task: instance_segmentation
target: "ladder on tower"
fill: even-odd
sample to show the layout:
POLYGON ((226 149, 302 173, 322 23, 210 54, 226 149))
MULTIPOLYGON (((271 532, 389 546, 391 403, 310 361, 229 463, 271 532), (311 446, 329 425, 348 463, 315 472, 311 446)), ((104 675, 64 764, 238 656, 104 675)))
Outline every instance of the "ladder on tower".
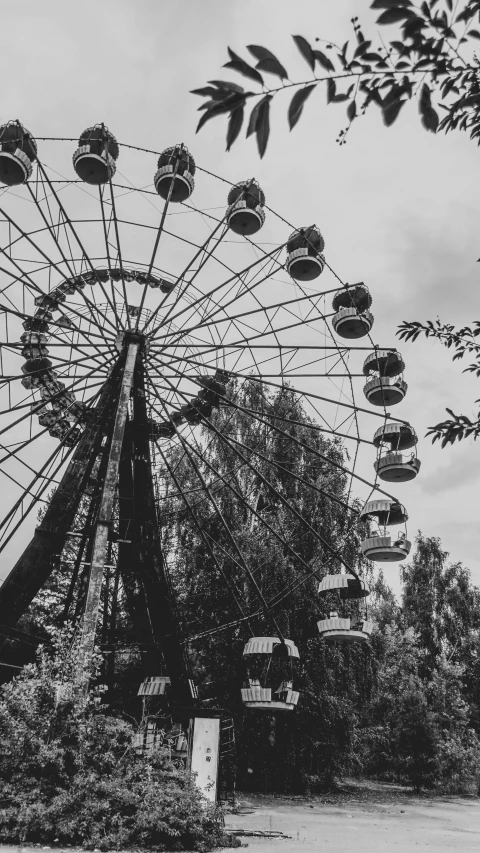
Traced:
POLYGON ((234 720, 230 717, 221 718, 220 729, 219 766, 219 773, 218 800, 234 805, 235 801, 236 773, 236 750, 234 720))

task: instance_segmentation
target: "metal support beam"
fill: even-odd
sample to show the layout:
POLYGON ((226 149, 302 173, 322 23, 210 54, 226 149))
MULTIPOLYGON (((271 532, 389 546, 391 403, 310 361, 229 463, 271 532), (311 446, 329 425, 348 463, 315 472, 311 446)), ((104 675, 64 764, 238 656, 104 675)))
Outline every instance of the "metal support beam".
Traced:
POLYGON ((143 364, 139 357, 136 368, 133 403, 134 408, 133 427, 134 462, 133 468, 134 480, 134 496, 139 580, 145 592, 151 632, 162 653, 168 674, 171 680, 171 697, 176 704, 195 706, 198 702, 190 665, 175 602, 175 598, 161 549, 159 522, 157 515, 150 449, 147 405, 143 364))
POLYGON ((57 564, 56 558, 62 551, 67 533, 71 528, 87 483, 101 447, 102 438, 107 429, 120 368, 120 360, 115 366, 101 393, 93 418, 88 422, 59 486, 50 501, 41 524, 36 530, 32 539, 0 587, 0 623, 10 626, 14 626, 27 609, 34 598, 46 582, 57 564))
POLYGON ((128 411, 128 405, 132 389, 135 365, 139 348, 139 342, 130 342, 128 346, 116 411, 107 467, 95 529, 90 570, 84 615, 82 623, 78 662, 78 687, 79 697, 84 697, 88 689, 91 665, 93 655, 101 592, 108 545, 109 533, 113 517, 122 448, 128 411))

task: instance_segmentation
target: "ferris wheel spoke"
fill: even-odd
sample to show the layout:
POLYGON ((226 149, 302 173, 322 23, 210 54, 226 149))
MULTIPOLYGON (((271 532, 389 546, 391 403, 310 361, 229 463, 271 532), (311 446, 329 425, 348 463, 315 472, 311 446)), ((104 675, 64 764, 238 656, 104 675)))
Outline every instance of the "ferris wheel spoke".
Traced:
MULTIPOLYGON (((45 225, 53 241, 68 271, 70 277, 74 277, 78 274, 72 264, 74 264, 73 255, 69 260, 62 248, 59 238, 55 235, 55 227, 49 223, 40 203, 35 197, 30 185, 31 184, 27 184, 28 188, 45 225)), ((70 248, 70 243, 68 237, 68 233, 66 229, 67 223, 75 236, 77 236, 71 221, 67 216, 65 208, 61 205, 60 210, 64 220, 62 224, 65 228, 67 242, 70 248)), ((114 307, 111 302, 107 293, 104 288, 100 279, 98 279, 98 283, 110 307, 114 310, 114 307)), ((50 212, 50 207, 47 200, 47 205, 50 212)), ((93 266, 90 261, 90 265, 93 271, 93 266)), ((80 250, 84 251, 82 246, 80 250)))
MULTIPOLYGON (((62 279, 64 278, 64 274, 62 270, 56 262, 54 262, 32 238, 29 234, 22 229, 1 207, 0 212, 19 232, 22 236, 39 254, 49 265, 52 268, 59 274, 62 279)), ((84 300, 91 309, 95 307, 85 294, 83 291, 82 296, 84 300)), ((116 331, 115 327, 106 314, 103 314, 103 320, 105 321, 116 331)), ((32 283, 37 291, 43 295, 43 291, 33 282, 32 283)), ((98 327, 102 332, 104 328, 98 323, 98 327)), ((25 273, 22 270, 22 273, 25 277, 25 273)))
MULTIPOLYGON (((159 443, 156 442, 158 452, 161 454, 162 461, 175 484, 181 498, 187 508, 199 535, 212 559, 218 573, 223 579, 232 595, 233 599, 241 617, 246 618, 240 600, 240 593, 235 587, 233 580, 231 582, 216 556, 213 547, 209 540, 209 537, 203 529, 185 492, 182 490, 181 485, 159 443)), ((234 559, 235 564, 241 569, 241 565, 234 559)), ((233 556, 226 554, 231 560, 233 556)), ((250 624, 248 629, 252 630, 250 624)))
MULTIPOLYGON (((42 296, 46 295, 40 287, 33 281, 28 273, 21 269, 16 262, 11 259, 18 269, 20 273, 20 277, 15 277, 12 272, 0 266, 0 271, 5 273, 14 278, 15 281, 21 281, 21 284, 34 292, 42 296)), ((100 331, 99 337, 101 337, 104 342, 108 344, 108 340, 106 336, 105 331, 101 323, 94 320, 95 325, 100 331)), ((82 321, 86 318, 70 304, 68 310, 82 321)), ((20 316, 26 319, 30 319, 31 315, 24 313, 16 312, 16 316, 20 316)), ((1 306, 4 311, 8 312, 7 306, 1 306)), ((62 317, 66 316, 63 311, 59 308, 62 317)), ((77 331, 85 336, 79 327, 77 331)), ((4 251, 0 247, 0 252, 4 251)), ((52 324, 55 325, 55 320, 52 324)), ((55 333, 49 332, 53 335, 55 333)))
MULTIPOLYGON (((357 577, 356 571, 346 563, 340 552, 325 539, 301 514, 264 475, 257 466, 252 463, 236 446, 232 448, 243 461, 256 475, 266 487, 269 492, 273 492, 280 501, 287 511, 294 515, 301 524, 308 529, 315 539, 328 549, 332 554, 348 571, 357 577)), ((234 439, 231 444, 230 436, 228 439, 218 430, 218 437, 230 446, 232 446, 232 444, 242 446, 250 455, 251 449, 234 439)), ((260 514, 254 511, 258 518, 266 525, 265 519, 260 514)), ((305 484, 312 485, 299 476, 297 479, 305 484)), ((289 473, 288 469, 283 469, 289 473)))
MULTIPOLYGON (((108 265, 108 269, 112 269, 112 263, 110 251, 109 229, 111 222, 107 225, 105 210, 104 193, 105 190, 103 186, 99 186, 99 196, 101 211, 102 223, 106 256, 108 265)), ((116 292, 112 280, 111 282, 112 306, 116 320, 118 329, 125 329, 124 325, 120 318, 117 308, 117 304, 115 296, 116 292)))
POLYGON ((271 417, 286 423, 300 426, 305 429, 314 432, 324 432, 336 436, 357 441, 373 446, 373 441, 368 439, 354 437, 346 433, 340 433, 337 429, 324 427, 314 424, 308 423, 283 416, 275 412, 263 412, 259 410, 248 407, 245 407, 245 411, 254 415, 262 415, 266 417, 271 417))
MULTIPOLYGON (((281 494, 264 476, 261 472, 234 444, 241 446, 250 454, 252 449, 235 440, 231 444, 230 437, 227 438, 215 425, 209 418, 205 418, 205 422, 215 433, 222 442, 230 447, 242 461, 243 464, 249 468, 259 477, 269 490, 275 493, 282 503, 290 512, 294 514, 301 523, 308 528, 315 538, 328 548, 335 557, 350 571, 356 576, 356 571, 347 566, 338 551, 319 534, 309 523, 281 494)), ((213 468, 203 454, 195 448, 190 448, 200 455, 202 461, 210 467, 214 472, 216 476, 220 476, 234 492, 238 495, 229 482, 224 480, 221 474, 213 468)), ((244 503, 254 515, 272 531, 273 529, 257 511, 247 503, 244 495, 241 497, 244 503)), ((296 440, 303 448, 311 451, 323 461, 331 461, 323 454, 321 454, 310 446, 296 440)), ((275 425, 267 422, 257 417, 256 419, 259 423, 275 428, 275 425)), ((287 438, 293 438, 287 433, 278 429, 277 431, 287 438)), ((351 473, 337 463, 332 463, 347 473, 351 473)), ((246 411, 243 407, 233 404, 237 410, 246 411)), ((302 478, 298 477, 296 478, 309 485, 311 484, 302 478)), ((321 490, 322 493, 332 497, 329 493, 321 490)), ((181 433, 177 430, 178 436, 182 439, 181 433)), ((282 538, 283 544, 286 544, 282 538)), ((284 469, 289 473, 288 469, 284 469)))
MULTIPOLYGON (((207 248, 210 242, 215 236, 223 221, 223 219, 214 230, 207 238, 201 246, 194 246, 198 250, 193 257, 188 263, 182 272, 176 279, 174 283, 174 290, 180 282, 184 280, 189 270, 199 257, 206 252, 208 257, 212 256, 207 252, 207 248)), ((172 310, 184 294, 188 285, 190 285, 198 271, 186 285, 170 308, 160 324, 151 331, 151 337, 156 336, 158 330, 168 319, 172 310)), ((167 293, 148 319, 144 327, 144 331, 156 317, 166 301, 168 295, 167 293)), ((175 236, 166 231, 165 233, 175 236)), ((174 318, 170 318, 171 323, 174 318)), ((222 234, 221 240, 224 235, 222 234)))
MULTIPOLYGON (((35 406, 36 401, 33 399, 33 390, 30 396, 28 402, 23 401, 12 406, 7 409, 0 410, 0 416, 10 414, 28 408, 30 415, 36 414, 47 405, 47 401, 38 401, 38 404, 35 406)), ((60 391, 55 393, 50 397, 48 402, 52 402, 65 393, 66 390, 73 390, 76 385, 80 385, 87 382, 89 377, 91 378, 94 372, 94 371, 76 378, 71 384, 60 391)), ((105 383, 103 379, 98 382, 88 385, 88 391, 105 383)), ((23 378, 23 376, 17 378, 23 378)))
MULTIPOLYGON (((25 494, 30 492, 38 482, 43 482, 42 490, 44 490, 49 487, 51 480, 50 476, 45 479, 44 474, 55 461, 65 448, 60 443, 35 475, 24 491, 22 495, 14 504, 4 517, 0 521, 0 531, 2 531, 8 522, 14 515, 22 503, 25 498, 25 494)), ((64 463, 66 457, 63 457, 53 476, 55 477, 59 469, 64 463)), ((7 543, 3 542, 0 546, 0 554, 7 543)), ((73 448, 68 448, 67 454, 73 451, 73 448)), ((0 461, 3 463, 6 456, 0 461)), ((29 445, 32 441, 24 443, 29 445)))
MULTIPOLYGON (((191 451, 201 458, 204 463, 216 474, 218 474, 207 460, 203 459, 201 452, 195 447, 190 444, 177 429, 177 434, 179 439, 186 451, 187 456, 194 471, 201 483, 209 500, 214 507, 217 515, 229 541, 235 552, 244 572, 247 576, 252 584, 263 606, 267 609, 267 603, 257 582, 221 510, 192 455, 191 451)), ((274 616, 270 617, 280 638, 282 634, 274 616)))
MULTIPOLYGON (((13 528, 2 539, 0 546, 0 553, 4 550, 30 513, 40 500, 48 505, 48 500, 43 499, 43 495, 50 484, 50 477, 43 478, 44 481, 40 487, 36 495, 34 495, 28 507, 22 511, 21 517, 13 528)), ((68 459, 69 455, 73 452, 73 448, 60 447, 60 450, 66 450, 60 462, 52 475, 55 477, 68 459)), ((23 505, 24 495, 20 504, 23 505)), ((2 521, 0 528, 4 525, 2 521)))
MULTIPOLYGON (((359 512, 352 507, 348 502, 342 499, 292 471, 287 466, 283 465, 277 460, 270 458, 260 451, 245 444, 232 436, 227 439, 236 445, 248 454, 252 454, 259 457, 269 465, 282 471, 287 474, 295 480, 310 488, 319 494, 323 495, 348 511, 358 516, 359 512)), ((270 487, 270 483, 264 483, 270 487)), ((288 422, 294 423, 292 420, 288 422)), ((254 468, 257 474, 256 468, 254 468)))
MULTIPOLYGON (((246 501, 245 496, 240 493, 224 475, 214 469, 210 462, 201 455, 201 453, 194 448, 190 448, 199 456, 201 462, 205 465, 221 479, 232 493, 249 511, 275 538, 280 543, 282 547, 287 549, 292 556, 308 569, 308 565, 303 559, 292 547, 289 542, 262 517, 253 506, 246 501)), ((262 593, 261 600, 266 612, 270 613, 268 603, 265 599, 262 593)), ((212 428, 217 432, 220 439, 227 443, 229 441, 211 424, 212 428)), ((250 580, 256 585, 256 581, 250 570, 249 573, 250 580)), ((356 577, 356 572, 349 567, 349 571, 352 571, 356 577)), ((341 557, 337 557, 343 564, 345 563, 341 557)), ((237 448, 231 448, 239 455, 237 448)), ((333 549, 326 543, 329 550, 333 549)), ((246 460, 245 465, 249 466, 246 460)), ((180 433, 177 431, 180 438, 180 433)))
MULTIPOLYGON (((53 401, 64 394, 65 391, 72 390, 76 385, 87 381, 95 372, 97 368, 96 367, 82 376, 74 378, 71 383, 64 388, 54 394, 50 397, 48 402, 53 401)), ((31 409, 15 421, 0 430, 0 436, 18 425, 23 421, 31 417, 32 414, 31 409)), ((45 406, 47 401, 40 403, 34 411, 36 412, 45 406)), ((38 433, 34 438, 44 435, 49 429, 45 429, 38 433)), ((106 366, 114 360, 113 356, 105 366, 106 366)), ((99 384, 103 385, 105 380, 103 379, 99 384)), ((25 378, 22 373, 19 378, 25 378)), ((0 463, 4 461, 0 459, 0 463)))
MULTIPOLYGON (((193 282, 205 266, 208 261, 213 257, 213 253, 217 248, 228 232, 228 225, 224 229, 217 240, 215 246, 210 250, 207 249, 208 243, 214 238, 217 229, 211 234, 201 249, 190 262, 188 266, 184 271, 180 279, 185 281, 185 285, 179 293, 177 298, 163 319, 162 323, 166 322, 171 312, 184 296, 188 288, 192 286, 193 282), (186 274, 193 264, 202 253, 204 256, 199 265, 188 280, 184 279, 186 274)), ((207 316, 208 309, 208 305, 202 305, 200 302, 198 310, 203 312, 204 316, 207 316)), ((166 296, 160 306, 165 302, 166 296)), ((212 301, 216 304, 212 297, 210 301, 212 301)), ((220 224, 223 224, 223 219, 220 224)))
MULTIPOLYGON (((275 303, 271 305, 263 305, 259 304, 256 308, 248 310, 232 316, 227 315, 224 317, 220 317, 213 319, 209 316, 205 320, 198 323, 194 326, 182 329, 182 334, 187 335, 191 332, 211 326, 217 328, 219 324, 227 323, 233 320, 243 320, 245 317, 264 313, 272 310, 285 309, 292 304, 296 304, 313 298, 308 294, 302 297, 275 303)), ((338 288, 322 292, 322 296, 338 290, 338 288)), ((370 351, 371 347, 364 347, 370 351)), ((222 305, 220 310, 225 310, 222 305)), ((159 335, 158 339, 165 336, 159 335)), ((325 317, 331 316, 328 313, 325 317)))
MULTIPOLYGON (((254 293, 254 289, 263 283, 269 278, 271 274, 263 275, 257 282, 255 279, 251 282, 247 283, 241 279, 241 272, 238 276, 244 285, 244 289, 238 293, 228 302, 223 302, 220 306, 214 301, 216 310, 205 315, 210 319, 220 313, 226 314, 225 321, 231 325, 232 319, 227 312, 227 308, 231 305, 239 301, 242 297, 247 296, 253 298, 258 304, 261 310, 261 305, 256 294, 254 293)), ((191 332, 197 331, 198 329, 202 328, 203 324, 201 319, 191 328, 191 332)), ((271 325, 271 321, 267 318, 272 332, 275 336, 276 331, 271 325)), ((201 304, 201 298, 188 307, 194 307, 197 303, 201 304)), ((230 290, 232 290, 237 281, 235 280, 230 290)), ((224 334, 225 336, 228 332, 228 329, 224 334)), ((255 327, 254 331, 258 331, 255 327)), ((248 327, 248 324, 244 323, 248 327)))
MULTIPOLYGON (((302 397, 306 397, 308 400, 313 399, 319 400, 361 412, 375 417, 386 418, 395 422, 409 426, 408 422, 398 418, 388 413, 379 412, 372 410, 363 408, 343 401, 330 398, 310 392, 301 391, 289 385, 288 390, 302 397)), ((240 377, 246 379, 251 378, 252 381, 261 383, 274 388, 285 388, 283 384, 274 382, 270 380, 265 380, 254 376, 240 377)))
MULTIPOLYGON (((156 236, 148 269, 147 276, 151 275, 164 227, 165 221, 171 198, 180 161, 177 158, 174 168, 167 195, 164 204, 156 236)), ((141 315, 146 296, 146 287, 142 294, 137 318, 135 326, 135 331, 138 331, 138 328, 141 315)))
MULTIPOLYGON (((90 258, 79 236, 72 220, 69 216, 56 191, 43 164, 38 160, 38 165, 39 169, 50 189, 64 218, 65 224, 67 224, 76 242, 79 247, 83 257, 91 271, 96 275, 97 281, 106 299, 117 317, 115 307, 111 302, 96 271, 90 258)), ((86 297, 82 294, 86 301, 86 297)), ((114 329, 115 327, 111 324, 114 329)))
MULTIPOLYGON (((233 275, 210 290, 200 296, 190 304, 181 309, 175 314, 169 318, 170 324, 177 320, 187 311, 209 298, 227 285, 239 280, 242 281, 241 276, 255 268, 260 262, 257 260, 246 267, 238 273, 234 273, 233 275)), ((156 336, 163 324, 163 320, 152 332, 152 336, 156 336)), ((271 276, 267 275, 254 285, 257 286, 271 276)), ((282 247, 272 250, 268 257, 280 251, 282 247)), ((245 293, 250 292, 245 290, 245 293)))
POLYGON ((120 265, 122 286, 128 330, 131 329, 130 315, 128 309, 128 303, 125 278, 119 231, 119 221, 117 217, 114 191, 111 179, 109 176, 110 200, 112 211, 112 218, 114 227, 118 260, 120 265))
MULTIPOLYGON (((333 460, 316 449, 306 444, 290 434, 279 428, 276 424, 271 421, 266 421, 258 415, 254 415, 255 419, 260 423, 271 428, 288 440, 303 448, 324 461, 342 471, 347 475, 351 475, 372 489, 372 484, 367 480, 359 475, 351 472, 348 468, 333 460)), ((377 485, 374 488, 390 499, 396 502, 397 498, 384 490, 377 485)), ((240 411, 244 411, 243 407, 229 400, 229 405, 240 411)))

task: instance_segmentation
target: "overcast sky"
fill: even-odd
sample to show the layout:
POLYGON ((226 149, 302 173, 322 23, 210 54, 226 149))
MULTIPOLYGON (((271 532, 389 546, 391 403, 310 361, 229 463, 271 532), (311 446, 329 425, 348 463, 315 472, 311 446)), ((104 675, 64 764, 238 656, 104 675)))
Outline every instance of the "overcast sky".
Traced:
MULTIPOLYGON (((294 80, 306 79, 309 71, 290 38, 293 33, 345 41, 351 34, 350 16, 359 15, 367 27, 374 19, 365 0, 296 0, 183 0, 182 4, 152 0, 84 0, 80 3, 24 0, 21 4, 2 4, 1 67, 1 122, 18 117, 36 136, 75 136, 86 126, 103 120, 120 140, 158 150, 183 140, 200 164, 234 181, 255 174, 266 192, 269 205, 299 225, 317 222, 325 236, 327 259, 345 281, 365 281, 373 294, 374 340, 395 346, 395 328, 401 320, 437 318, 463 324, 477 317, 480 244, 479 150, 464 133, 436 137, 421 128, 415 102, 406 107, 393 129, 384 129, 378 110, 355 123, 346 146, 339 148, 334 139, 346 122, 342 105, 326 106, 325 91, 319 87, 305 107, 304 116, 292 134, 286 129, 286 98, 273 108, 273 136, 264 161, 259 160, 253 139, 239 141, 229 155, 225 153, 223 121, 212 121, 195 137, 199 101, 188 90, 229 73, 220 67, 227 59, 227 45, 246 56, 244 45, 254 43, 268 46, 288 68, 294 80)), ((443 451, 423 438, 418 448, 423 470, 416 481, 397 488, 410 514, 410 532, 441 537, 444 548, 470 568, 476 582, 480 583, 479 483, 478 447, 468 441, 443 451)), ((399 346, 407 364, 408 397, 394 413, 412 423, 420 436, 445 416, 445 405, 473 417, 480 388, 477 380, 464 375, 440 344, 421 342, 399 346)), ((398 575, 396 567, 385 567, 388 580, 398 575)))

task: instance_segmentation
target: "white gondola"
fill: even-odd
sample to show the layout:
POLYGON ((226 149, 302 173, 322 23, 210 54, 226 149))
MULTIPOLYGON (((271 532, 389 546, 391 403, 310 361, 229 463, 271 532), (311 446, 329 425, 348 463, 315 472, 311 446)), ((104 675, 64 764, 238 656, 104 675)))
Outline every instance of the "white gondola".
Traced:
POLYGON ((259 710, 280 711, 292 710, 296 707, 299 697, 299 692, 293 689, 293 660, 299 658, 299 652, 293 641, 286 639, 282 642, 278 637, 253 637, 245 645, 243 654, 246 662, 248 677, 241 691, 242 700, 246 707, 259 710))
POLYGON ((368 334, 371 330, 374 320, 373 314, 368 309, 360 313, 356 308, 352 307, 341 308, 341 309, 334 314, 331 321, 334 330, 338 335, 347 339, 358 339, 368 334))
MULTIPOLYGON (((329 617, 320 619, 317 623, 318 630, 322 639, 328 642, 365 642, 369 638, 372 628, 372 623, 362 616, 352 619, 351 613, 347 616, 340 615, 334 610, 330 612, 329 617)), ((325 576, 321 581, 318 588, 318 593, 321 598, 328 598, 335 594, 343 601, 350 601, 364 599, 370 594, 369 588, 363 578, 344 573, 325 576)))
POLYGON ((195 185, 194 176, 196 169, 195 161, 185 145, 180 144, 166 149, 160 154, 157 165, 157 171, 154 177, 154 183, 156 191, 165 201, 168 197, 173 180, 173 185, 170 196, 170 201, 174 203, 181 203, 186 201, 192 193, 195 185))
POLYGON ((389 377, 375 376, 367 381, 363 389, 365 396, 369 403, 378 406, 395 405, 401 402, 405 397, 408 387, 407 383, 400 377, 389 378, 389 377))
POLYGON ((381 500, 373 500, 367 501, 360 511, 359 517, 360 521, 366 521, 372 517, 377 518, 379 525, 396 525, 404 523, 408 520, 408 515, 404 506, 398 502, 391 499, 383 499, 381 500))
POLYGON ((265 222, 265 213, 264 209, 265 199, 265 194, 257 182, 253 180, 239 182, 231 189, 228 195, 227 224, 234 233, 245 236, 250 236, 258 232, 265 222))
POLYGON ((33 164, 37 158, 37 144, 30 132, 17 120, 8 122, 0 127, 0 183, 9 186, 16 186, 26 183, 32 174, 33 164))
MULTIPOLYGON (((361 553, 370 560, 381 562, 390 562, 404 560, 408 555, 412 546, 408 540, 406 531, 401 531, 396 538, 391 536, 386 530, 369 535, 360 545, 361 553)), ((366 503, 359 514, 360 521, 367 521, 375 518, 378 524, 383 527, 404 524, 408 521, 408 515, 404 506, 398 502, 390 499, 372 500, 366 503)))
POLYGON ((379 535, 377 536, 371 536, 364 540, 360 545, 362 554, 369 559, 375 562, 394 562, 404 560, 410 552, 411 548, 411 543, 408 539, 399 537, 395 540, 391 535, 379 535))
POLYGON ((295 279, 301 281, 310 281, 318 277, 324 269, 325 260, 322 254, 325 247, 325 242, 321 233, 316 225, 305 228, 299 229, 291 234, 286 244, 287 252, 286 268, 289 274, 295 279))
POLYGON ((402 451, 412 448, 417 444, 418 438, 413 427, 406 423, 397 423, 387 423, 378 428, 374 434, 373 439, 374 446, 378 448, 383 444, 389 445, 391 450, 402 451))
POLYGON ((358 339, 368 334, 372 327, 374 319, 369 309, 372 303, 372 298, 368 289, 363 282, 342 289, 336 292, 332 301, 332 306, 335 313, 332 318, 332 326, 337 334, 348 339, 358 339))
POLYGON ((332 592, 338 593, 341 600, 353 600, 367 597, 370 593, 369 587, 363 578, 341 573, 337 574, 327 575, 320 581, 318 589, 318 594, 323 597, 332 592))
POLYGON ((370 404, 379 406, 394 405, 402 401, 405 396, 408 387, 401 375, 405 367, 402 356, 395 350, 375 350, 366 357, 363 367, 363 371, 365 375, 370 377, 364 387, 364 393, 370 404))
POLYGON ((397 350, 376 350, 367 356, 364 362, 363 371, 366 376, 373 374, 377 374, 382 377, 394 377, 402 374, 405 369, 405 364, 401 355, 397 350))
POLYGON ((93 185, 100 186, 112 179, 116 170, 116 161, 119 155, 119 148, 116 138, 103 123, 87 128, 81 135, 78 142, 79 146, 73 155, 73 162, 74 168, 79 178, 86 183, 93 185))
POLYGON ((410 457, 406 458, 399 452, 390 451, 382 455, 375 461, 374 466, 379 478, 388 482, 406 482, 415 478, 420 470, 421 462, 413 452, 410 457))
POLYGON ((366 619, 362 619, 356 622, 352 622, 351 618, 343 618, 332 612, 328 618, 317 621, 317 626, 322 639, 331 642, 352 643, 350 642, 361 643, 366 642, 369 640, 373 627, 373 623, 366 619))

